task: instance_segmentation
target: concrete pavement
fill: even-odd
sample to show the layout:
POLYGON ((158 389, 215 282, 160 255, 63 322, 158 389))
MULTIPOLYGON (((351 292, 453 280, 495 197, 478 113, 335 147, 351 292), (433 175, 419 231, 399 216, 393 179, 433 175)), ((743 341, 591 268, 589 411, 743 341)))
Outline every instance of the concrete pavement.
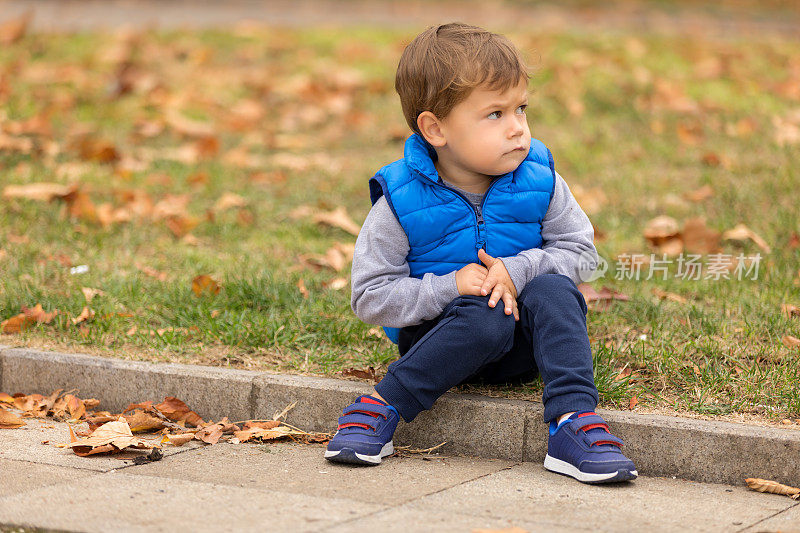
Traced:
MULTIPOLYGON (((342 409, 358 395, 373 390, 368 382, 189 365, 151 363, 54 352, 0 347, 0 392, 50 394, 54 389, 78 390, 80 396, 100 399, 99 409, 119 412, 129 404, 150 400, 159 402, 166 396, 177 396, 205 419, 218 420, 226 415, 231 420, 272 418, 275 413, 296 402, 285 421, 305 430, 331 432, 342 409)), ((790 426, 776 428, 639 413, 597 409, 625 444, 626 454, 634 460, 641 475, 676 477, 697 481, 741 485, 746 477, 765 478, 796 486, 800 477, 800 431, 790 426)), ((433 408, 420 414, 412 423, 400 423, 394 438, 396 443, 425 449, 446 441, 441 453, 540 463, 544 458, 548 432, 542 419, 543 405, 539 402, 493 398, 481 395, 449 392, 439 398, 433 408)))
POLYGON ((189 445, 176 448, 166 447, 163 460, 136 466, 129 455, 82 458, 53 444, 69 442, 67 424, 31 418, 23 428, 0 430, 0 523, 69 531, 269 531, 346 532, 350 531, 455 532, 516 527, 526 531, 753 531, 800 531, 800 503, 786 497, 752 492, 741 486, 718 485, 648 476, 620 485, 589 486, 544 470, 540 463, 460 457, 410 455, 389 457, 378 467, 355 467, 327 462, 322 455, 324 445, 304 445, 296 443, 189 445))

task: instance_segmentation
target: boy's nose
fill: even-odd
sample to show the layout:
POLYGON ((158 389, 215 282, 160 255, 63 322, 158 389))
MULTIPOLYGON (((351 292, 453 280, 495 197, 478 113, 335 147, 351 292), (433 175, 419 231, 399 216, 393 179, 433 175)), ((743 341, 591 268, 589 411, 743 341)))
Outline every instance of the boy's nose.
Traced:
POLYGON ((517 121, 515 121, 508 130, 508 134, 509 138, 511 138, 522 135, 524 131, 524 129, 521 123, 517 121))

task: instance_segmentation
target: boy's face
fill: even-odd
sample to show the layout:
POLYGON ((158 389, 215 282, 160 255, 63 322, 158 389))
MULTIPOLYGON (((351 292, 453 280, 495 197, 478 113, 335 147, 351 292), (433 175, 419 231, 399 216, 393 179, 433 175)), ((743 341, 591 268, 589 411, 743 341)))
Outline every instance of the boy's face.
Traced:
POLYGON ((502 92, 481 87, 474 89, 467 98, 455 106, 441 122, 441 132, 446 141, 445 145, 437 152, 446 156, 462 175, 479 174, 486 176, 502 175, 515 170, 528 154, 531 140, 530 132, 525 113, 528 101, 527 84, 524 78, 517 85, 502 92))

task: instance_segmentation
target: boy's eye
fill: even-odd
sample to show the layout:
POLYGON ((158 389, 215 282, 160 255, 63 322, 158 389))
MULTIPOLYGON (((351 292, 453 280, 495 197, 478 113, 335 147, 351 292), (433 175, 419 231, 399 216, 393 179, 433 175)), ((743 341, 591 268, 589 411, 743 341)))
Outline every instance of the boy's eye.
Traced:
MULTIPOLYGON (((492 118, 493 115, 497 115, 499 116, 503 112, 498 110, 498 111, 493 112, 488 115, 487 118, 492 118)), ((527 104, 523 104, 517 108, 517 110, 521 109, 523 114, 524 113, 526 108, 527 108, 527 104)))

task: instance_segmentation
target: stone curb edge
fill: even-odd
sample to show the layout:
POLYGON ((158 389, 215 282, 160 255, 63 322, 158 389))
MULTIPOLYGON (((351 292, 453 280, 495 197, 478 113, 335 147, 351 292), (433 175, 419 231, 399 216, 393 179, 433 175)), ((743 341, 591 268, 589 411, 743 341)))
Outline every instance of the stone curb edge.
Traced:
MULTIPOLYGON (((204 418, 217 420, 226 415, 231 421, 270 418, 293 402, 298 402, 287 416, 287 422, 309 431, 333 432, 342 408, 360 394, 368 393, 373 389, 369 383, 319 377, 261 372, 203 366, 143 362, 0 346, 0 392, 49 393, 56 389, 78 389, 80 396, 99 398, 101 410, 120 411, 130 403, 149 400, 160 401, 166 396, 177 396, 204 418)), ((611 426, 613 432, 625 441, 625 453, 634 460, 641 475, 675 477, 696 481, 741 485, 746 477, 759 477, 795 485, 800 475, 800 432, 740 424, 657 415, 629 413, 597 409, 611 426)), ((542 462, 546 452, 547 430, 542 418, 543 405, 527 401, 492 398, 475 394, 445 393, 430 410, 422 412, 410 425, 400 421, 394 439, 396 445, 409 444, 417 448, 428 448, 447 441, 438 451, 446 455, 466 455, 507 460, 542 462)))

